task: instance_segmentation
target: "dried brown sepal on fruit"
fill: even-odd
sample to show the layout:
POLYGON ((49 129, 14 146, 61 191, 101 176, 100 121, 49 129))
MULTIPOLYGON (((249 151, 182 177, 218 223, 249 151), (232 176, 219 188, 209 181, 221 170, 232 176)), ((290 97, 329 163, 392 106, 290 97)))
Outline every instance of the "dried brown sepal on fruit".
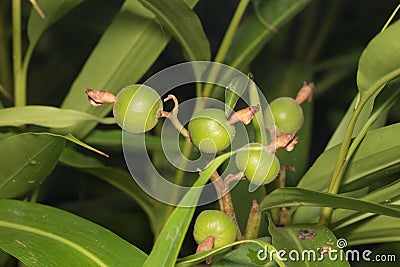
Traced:
MULTIPOLYGON (((215 238, 211 235, 206 238, 200 243, 199 243, 197 248, 196 250, 196 254, 203 252, 208 251, 212 249, 214 245, 214 242, 215 238)), ((212 262, 212 257, 206 259, 206 264, 211 264, 212 262)))
POLYGON ((100 90, 96 90, 87 88, 85 88, 85 91, 88 96, 88 100, 92 106, 99 106, 105 103, 115 103, 116 101, 116 96, 113 94, 109 92, 100 90))
POLYGON ((298 140, 298 136, 297 138, 296 133, 292 133, 290 134, 284 134, 276 137, 271 143, 268 147, 268 151, 270 152, 274 152, 281 148, 283 148, 288 151, 292 151, 294 148, 295 144, 297 144, 298 140))
POLYGON ((299 91, 295 99, 298 104, 300 104, 304 102, 306 100, 309 102, 313 101, 312 100, 313 94, 315 87, 314 83, 312 82, 308 84, 305 82, 304 82, 302 87, 299 91))
POLYGON ((243 109, 236 112, 229 118, 228 123, 231 124, 231 125, 240 121, 244 124, 246 125, 249 124, 254 117, 256 113, 260 110, 260 105, 255 105, 257 106, 251 106, 243 109))

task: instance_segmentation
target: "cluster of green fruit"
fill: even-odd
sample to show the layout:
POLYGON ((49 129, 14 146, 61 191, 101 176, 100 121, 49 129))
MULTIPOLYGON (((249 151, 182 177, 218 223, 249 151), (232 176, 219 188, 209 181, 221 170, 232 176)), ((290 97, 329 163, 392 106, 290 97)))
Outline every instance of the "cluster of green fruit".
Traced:
MULTIPOLYGON (((159 118, 165 115, 162 101, 159 94, 153 89, 147 86, 136 84, 122 89, 117 96, 111 99, 114 104, 113 113, 118 125, 127 132, 144 133, 155 127, 159 118)), ((235 128, 222 110, 211 108, 198 111, 191 119, 188 125, 188 134, 191 141, 199 150, 205 153, 217 153, 227 148, 231 143, 235 135, 235 128)), ((244 149, 239 151, 236 156, 236 165, 251 182, 259 185, 269 183, 275 179, 280 169, 280 164, 277 157, 260 144, 251 144, 247 147, 260 149, 244 149)), ((235 241, 237 233, 237 228, 231 217, 221 211, 213 210, 205 210, 197 217, 194 227, 194 238, 199 244, 211 235, 214 239, 213 247, 217 248, 226 245, 235 241)), ((290 134, 298 131, 303 123, 303 112, 301 107, 294 99, 287 97, 281 97, 270 103, 270 110, 265 110, 265 115, 267 128, 274 128, 276 135, 290 134)))
MULTIPOLYGON (((116 120, 119 126, 126 131, 136 133, 142 133, 151 130, 155 126, 163 111, 163 103, 158 93, 153 89, 144 85, 131 85, 121 90, 117 96, 114 104, 113 113, 116 120)), ((201 151, 207 153, 215 153, 226 149, 231 143, 235 135, 235 127, 229 123, 223 111, 218 109, 208 108, 200 111, 193 116, 188 125, 188 130, 191 142, 201 151)), ((274 154, 269 152, 265 149, 243 150, 237 153, 236 158, 237 166, 253 184, 266 184, 274 180, 278 173, 280 168, 280 164, 278 159, 274 154)), ((303 123, 303 114, 302 109, 298 103, 292 98, 286 97, 281 97, 270 103, 270 112, 266 110, 265 115, 268 127, 274 126, 278 135, 286 134, 295 132, 299 130, 303 123)), ((250 147, 254 147, 261 146, 261 144, 251 144, 250 147)))

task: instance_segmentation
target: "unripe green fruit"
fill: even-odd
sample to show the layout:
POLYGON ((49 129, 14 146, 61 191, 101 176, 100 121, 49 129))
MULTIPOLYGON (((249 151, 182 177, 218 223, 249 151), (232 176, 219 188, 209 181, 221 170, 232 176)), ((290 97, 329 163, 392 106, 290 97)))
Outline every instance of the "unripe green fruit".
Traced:
MULTIPOLYGON (((278 158, 274 154, 269 152, 265 150, 244 150, 238 152, 236 156, 236 162, 237 166, 253 184, 262 185, 269 183, 275 179, 280 169, 280 164, 278 158)), ((263 146, 260 144, 251 144, 250 147, 263 146)))
POLYGON ((228 147, 232 141, 235 134, 235 130, 234 126, 230 125, 227 120, 223 111, 222 110, 210 108, 202 110, 193 117, 189 123, 188 128, 189 133, 192 143, 202 151, 206 153, 215 153, 220 151, 228 147))
POLYGON ((135 133, 142 133, 151 130, 157 123, 159 115, 163 108, 163 105, 159 95, 155 90, 147 86, 138 84, 134 84, 123 88, 118 94, 113 109, 114 118, 115 118, 119 126, 125 131, 135 133))
POLYGON ((211 235, 214 237, 214 248, 218 248, 231 243, 236 240, 237 230, 235 225, 232 219, 227 215, 221 211, 215 210, 205 210, 199 214, 195 222, 193 235, 197 243, 201 243, 204 239, 211 235))
POLYGON ((282 97, 275 100, 270 103, 271 114, 267 109, 265 116, 267 119, 267 127, 273 126, 274 121, 277 129, 277 135, 287 134, 291 133, 296 132, 302 127, 304 120, 303 112, 301 107, 293 98, 287 97, 282 97), (271 117, 272 112, 273 121, 271 117))

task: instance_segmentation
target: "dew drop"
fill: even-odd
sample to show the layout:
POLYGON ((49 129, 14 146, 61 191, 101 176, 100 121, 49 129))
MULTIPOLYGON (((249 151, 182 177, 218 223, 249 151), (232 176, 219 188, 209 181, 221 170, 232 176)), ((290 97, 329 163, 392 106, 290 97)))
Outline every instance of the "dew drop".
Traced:
POLYGON ((33 159, 29 159, 29 164, 34 165, 38 164, 38 162, 37 161, 33 159))

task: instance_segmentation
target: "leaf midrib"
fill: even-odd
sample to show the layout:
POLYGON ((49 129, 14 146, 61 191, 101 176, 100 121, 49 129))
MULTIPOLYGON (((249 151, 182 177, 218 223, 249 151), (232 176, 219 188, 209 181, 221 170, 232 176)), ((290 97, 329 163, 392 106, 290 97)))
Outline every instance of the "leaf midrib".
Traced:
POLYGON ((40 236, 42 236, 52 240, 57 241, 74 249, 84 255, 91 260, 100 266, 107 266, 107 264, 105 263, 89 251, 75 243, 67 239, 49 232, 46 232, 37 228, 32 227, 9 222, 3 221, 0 220, 0 227, 4 227, 36 234, 40 236))

